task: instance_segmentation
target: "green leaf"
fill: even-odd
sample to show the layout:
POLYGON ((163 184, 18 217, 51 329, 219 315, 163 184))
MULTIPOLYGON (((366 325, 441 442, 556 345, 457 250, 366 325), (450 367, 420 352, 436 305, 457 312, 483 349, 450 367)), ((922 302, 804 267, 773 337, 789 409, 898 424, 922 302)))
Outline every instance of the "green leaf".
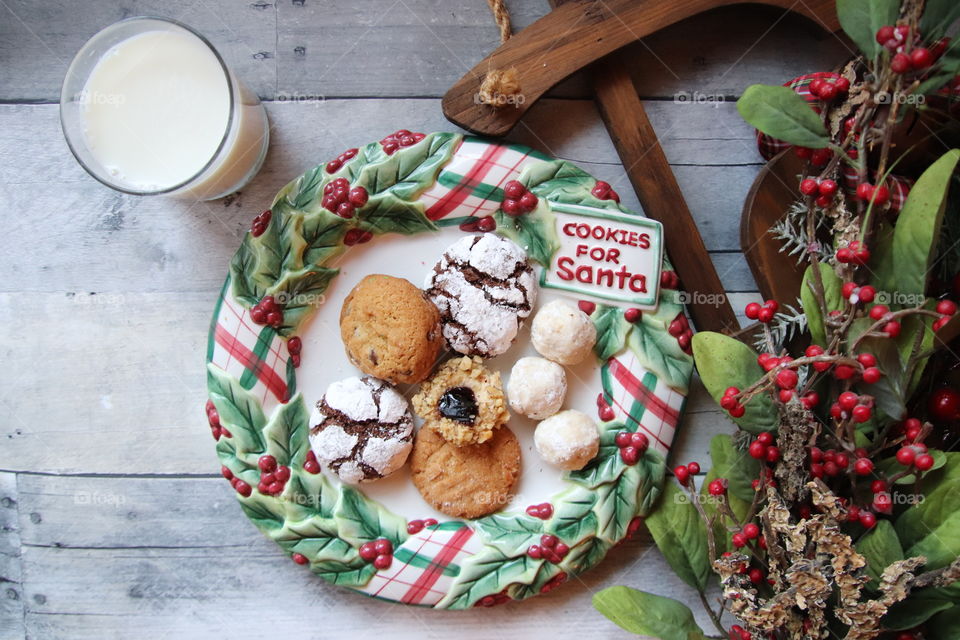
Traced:
POLYGON ((446 133, 432 133, 420 142, 386 157, 383 161, 363 166, 356 179, 352 181, 353 186, 360 186, 366 189, 371 197, 388 192, 403 200, 413 200, 423 191, 433 184, 442 166, 449 160, 461 138, 460 134, 446 133))
POLYGON ((250 497, 238 497, 242 509, 250 520, 260 529, 266 533, 283 526, 285 516, 283 504, 277 497, 264 495, 254 490, 250 497))
POLYGON ((825 147, 831 142, 820 118, 802 98, 788 87, 756 84, 749 86, 737 102, 737 108, 741 116, 750 124, 764 133, 790 144, 816 149, 825 147))
POLYGON ((690 609, 679 601, 641 591, 625 586, 615 586, 603 590, 593 596, 593 605, 603 615, 622 628, 634 634, 650 636, 664 640, 702 640, 706 637, 696 623, 690 609))
POLYGON ((425 216, 422 202, 402 200, 390 192, 372 196, 368 202, 361 210, 358 216, 364 229, 379 235, 390 233, 396 233, 404 235, 413 235, 420 232, 437 230, 437 226, 425 216))
POLYGON ((582 468, 565 474, 567 479, 577 484, 592 489, 604 483, 614 481, 622 473, 626 466, 621 460, 615 440, 617 432, 625 430, 625 426, 617 421, 597 426, 600 433, 600 443, 598 454, 582 468))
POLYGON ((302 469, 302 465, 291 467, 292 475, 288 482, 289 488, 285 494, 288 498, 286 505, 289 519, 296 521, 316 516, 326 519, 332 519, 334 510, 340 494, 323 474, 312 474, 302 469))
MULTIPOLYGON (((824 320, 821 309, 813 289, 814 284, 812 266, 808 266, 804 274, 800 291, 803 308, 814 344, 827 345, 826 332, 824 320)), ((842 297, 842 282, 829 264, 818 263, 821 275, 826 303, 828 312, 842 309, 844 304, 842 297)))
POLYGON ((500 592, 512 584, 529 584, 535 580, 544 560, 533 560, 525 554, 518 557, 510 557, 494 546, 486 546, 478 553, 466 559, 461 565, 461 571, 454 579, 443 599, 435 606, 439 608, 466 609, 475 605, 482 597, 500 592))
POLYGON ((287 273, 267 291, 276 298, 278 303, 283 305, 283 323, 279 329, 280 334, 287 336, 294 334, 302 321, 311 315, 314 309, 326 300, 324 294, 331 280, 339 273, 339 269, 330 269, 311 265, 297 271, 287 273))
POLYGON ((909 547, 916 543, 924 536, 941 525, 954 513, 960 511, 960 453, 945 453, 946 463, 942 474, 932 488, 926 480, 923 500, 907 508, 896 520, 894 525, 901 543, 909 547))
POLYGON ((474 521, 477 533, 486 544, 498 548, 504 555, 512 557, 525 554, 530 544, 539 544, 539 538, 543 531, 543 521, 526 515, 495 514, 474 521))
POLYGON ((258 399, 246 389, 242 388, 237 380, 210 362, 207 366, 207 386, 210 397, 217 409, 221 423, 230 431, 233 444, 239 457, 247 453, 259 455, 267 449, 262 434, 266 421, 258 399))
POLYGON ((867 562, 866 572, 871 578, 869 585, 873 588, 877 587, 881 575, 886 568, 893 563, 904 559, 903 550, 893 527, 889 520, 884 519, 878 521, 876 526, 858 540, 855 545, 858 552, 866 558, 867 562))
POLYGON ((295 181, 287 194, 286 199, 290 206, 296 209, 306 209, 310 204, 321 200, 321 189, 324 183, 324 178, 325 174, 324 169, 325 165, 321 164, 309 170, 295 181))
POLYGON ((667 483, 658 507, 646 518, 645 522, 659 548, 675 573, 687 584, 701 591, 705 589, 711 571, 708 556, 706 527, 687 493, 672 483, 667 483))
POLYGON ((960 605, 954 605, 954 606, 940 613, 932 618, 927 626, 927 630, 930 640, 951 640, 960 637, 960 605))
POLYGON ((276 458, 278 465, 293 466, 302 466, 307 451, 309 447, 307 435, 309 423, 309 416, 302 395, 298 393, 288 402, 279 406, 271 417, 264 431, 267 444, 267 452, 276 458))
POLYGON ((644 315, 627 337, 627 343, 631 351, 641 365, 656 375, 658 379, 673 388, 684 393, 688 390, 693 368, 693 358, 680 347, 676 339, 668 333, 666 325, 657 318, 644 315))
POLYGON ((837 15, 844 31, 868 58, 875 58, 881 50, 881 46, 876 41, 875 36, 880 27, 895 24, 900 6, 900 0, 837 0, 837 15))
MULTIPOLYGON (((697 332, 692 340, 694 357, 701 380, 715 401, 719 402, 728 387, 735 386, 743 390, 750 386, 765 374, 756 360, 757 354, 753 349, 736 339, 714 332, 697 332)), ((745 408, 745 414, 739 418, 731 418, 741 428, 754 434, 764 431, 775 431, 778 423, 777 411, 768 395, 760 394, 749 401, 745 408)))
POLYGON ((905 553, 905 557, 923 556, 927 558, 926 569, 931 570, 940 568, 949 564, 960 555, 960 512, 954 512, 939 525, 933 529, 917 542, 908 548, 905 553))
POLYGON ((599 538, 591 536, 585 539, 580 543, 572 547, 562 563, 563 568, 568 569, 568 573, 575 574, 580 574, 590 569, 598 564, 606 555, 613 545, 599 538))
POLYGON ((882 223, 877 229, 871 250, 870 268, 872 272, 871 280, 878 291, 890 292, 896 289, 896 267, 893 254, 893 227, 882 223))
POLYGON ((638 513, 638 495, 644 477, 651 472, 647 465, 639 464, 626 468, 616 481, 605 483, 595 488, 597 499, 594 509, 597 519, 597 536, 611 543, 616 543, 624 537, 630 522, 638 513))
MULTIPOLYGON (((913 591, 906 600, 894 604, 882 619, 883 627, 895 631, 910 629, 924 623, 936 614, 954 607, 955 603, 943 589, 930 588, 913 591)), ((958 636, 933 636, 932 637, 954 638, 958 636)), ((925 639, 932 636, 925 635, 925 639)))
POLYGON ((497 232, 506 237, 525 249, 529 258, 537 262, 544 267, 549 267, 554 253, 558 250, 560 245, 555 230, 555 217, 545 200, 541 200, 534 211, 523 215, 514 217, 506 215, 501 209, 494 216, 497 223, 497 232))
POLYGON ((341 560, 329 560, 312 563, 310 569, 318 576, 335 585, 351 587, 358 587, 366 585, 377 571, 373 564, 358 558, 349 562, 345 562, 341 560))
POLYGON ((717 434, 710 441, 711 471, 715 471, 717 477, 725 478, 728 482, 728 492, 743 501, 752 502, 755 492, 752 486, 752 481, 760 476, 760 465, 759 461, 751 457, 744 451, 739 451, 735 448, 731 437, 726 434, 717 434))
MULTIPOLYGON (((877 465, 878 469, 888 476, 903 470, 903 467, 899 465, 894 456, 880 461, 877 465)), ((948 458, 945 452, 938 450, 929 450, 929 454, 934 458, 934 466, 926 473, 929 475, 945 466, 948 458)), ((915 484, 916 480, 915 473, 910 473, 895 481, 895 485, 903 486, 915 484)))
POLYGON ((951 177, 960 158, 960 149, 955 149, 946 153, 926 170, 913 186, 895 225, 893 245, 897 276, 898 293, 902 295, 923 295, 931 264, 936 252, 951 177))
POLYGON ((262 289, 258 289, 257 284, 251 277, 256 266, 256 257, 250 247, 249 242, 245 239, 241 244, 231 260, 230 265, 231 290, 234 298, 249 307, 256 305, 262 297, 262 289))
POLYGON ((341 253, 344 247, 342 241, 347 229, 342 219, 323 208, 320 212, 304 214, 302 225, 303 240, 307 244, 303 256, 303 261, 306 266, 321 266, 328 260, 341 253))
POLYGON ((340 498, 334 510, 334 516, 337 520, 340 537, 357 547, 365 542, 381 538, 388 538, 396 548, 407 538, 405 520, 393 514, 380 505, 372 501, 352 486, 341 485, 340 498))
POLYGON ((312 517, 305 520, 285 523, 283 527, 270 531, 269 536, 288 552, 292 553, 296 552, 305 555, 311 562, 332 561, 342 561, 346 558, 356 555, 356 550, 338 536, 335 520, 316 517, 312 517))
POLYGON ((639 472, 640 477, 637 492, 637 516, 645 516, 652 511, 662 492, 666 471, 666 459, 658 452, 649 447, 643 457, 634 468, 639 472))
POLYGON ((601 362, 605 362, 612 356, 620 352, 624 349, 627 337, 634 325, 626 320, 622 308, 613 306, 598 305, 591 318, 596 328, 597 334, 594 350, 601 362))
POLYGON ((931 41, 937 39, 946 33, 950 26, 960 18, 960 4, 953 0, 926 0, 918 31, 923 34, 925 40, 931 41))
POLYGON ((575 486, 568 489, 555 499, 556 506, 553 516, 546 522, 544 530, 555 535, 571 547, 584 538, 592 537, 598 526, 597 518, 593 510, 596 500, 596 495, 591 491, 581 486, 575 486))

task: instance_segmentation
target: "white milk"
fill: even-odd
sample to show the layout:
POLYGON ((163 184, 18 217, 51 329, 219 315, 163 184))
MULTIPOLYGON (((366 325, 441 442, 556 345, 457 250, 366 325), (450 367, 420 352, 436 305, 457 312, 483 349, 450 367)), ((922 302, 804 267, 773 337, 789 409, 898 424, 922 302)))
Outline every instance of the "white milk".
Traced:
POLYGON ((210 47, 192 34, 181 30, 157 30, 140 33, 111 46, 93 66, 80 97, 80 116, 85 144, 106 175, 121 188, 141 192, 164 191, 183 184, 173 195, 206 199, 224 195, 240 187, 256 171, 265 153, 268 134, 265 111, 255 96, 230 77, 210 47), (231 125, 231 85, 234 93, 235 111, 231 125))

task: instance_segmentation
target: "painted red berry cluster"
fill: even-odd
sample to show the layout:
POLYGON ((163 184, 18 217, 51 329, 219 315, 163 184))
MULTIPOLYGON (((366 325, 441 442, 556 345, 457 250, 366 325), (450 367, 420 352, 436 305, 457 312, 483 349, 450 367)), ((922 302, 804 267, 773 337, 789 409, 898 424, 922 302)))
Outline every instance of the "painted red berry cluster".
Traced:
POLYGON ((321 473, 321 468, 315 454, 312 449, 308 450, 303 465, 303 469, 309 473, 315 475, 321 473))
POLYGON ((219 414, 213 402, 209 400, 206 403, 205 409, 211 431, 215 440, 219 441, 220 437, 232 437, 232 434, 220 422, 219 414))
POLYGON ((373 564, 377 569, 382 570, 388 569, 391 566, 393 557, 393 546, 390 540, 385 538, 379 538, 375 540, 367 542, 361 545, 358 552, 360 557, 364 560, 373 564))
POLYGON ((527 554, 530 558, 537 559, 542 559, 554 564, 559 564, 569 552, 569 547, 552 534, 545 534, 541 536, 539 545, 535 544, 529 546, 527 550, 527 554))
POLYGON ((526 508, 526 513, 531 516, 543 520, 548 520, 553 514, 554 510, 552 505, 547 502, 531 505, 526 508))
POLYGON ((541 587, 540 592, 542 594, 548 593, 567 581, 568 577, 567 572, 560 572, 549 580, 541 587))
POLYGON ((253 322, 259 325, 268 325, 274 328, 280 327, 283 323, 283 310, 273 296, 264 296, 250 311, 251 318, 253 322))
POLYGON ((610 184, 604 181, 597 181, 590 194, 601 200, 612 200, 617 203, 620 203, 620 198, 617 192, 612 188, 610 184))
POLYGON ((660 288, 667 289, 675 290, 680 288, 680 279, 677 273, 672 270, 665 270, 661 272, 660 281, 660 288))
POLYGON ((579 300, 578 303, 578 308, 584 313, 589 316, 593 314, 596 309, 596 305, 594 302, 586 300, 579 300))
POLYGON ((598 416, 602 422, 609 422, 614 420, 616 416, 616 412, 610 404, 604 393, 600 393, 597 398, 598 416))
POLYGON ((424 133, 414 132, 404 129, 400 129, 380 140, 383 150, 387 155, 391 155, 402 147, 409 147, 421 141, 426 137, 424 133))
POLYGON ((367 191, 362 185, 351 188, 348 180, 342 176, 331 181, 324 186, 321 204, 324 208, 342 218, 347 219, 353 218, 357 209, 363 206, 368 202, 369 196, 367 191))
POLYGON ((533 211, 537 207, 538 201, 537 196, 531 192, 520 182, 516 180, 511 180, 505 184, 503 190, 505 196, 501 204, 501 210, 506 214, 513 217, 519 216, 533 211))
POLYGON ((293 364, 294 368, 299 368, 301 361, 302 342, 301 338, 297 336, 292 336, 287 341, 287 349, 290 356, 290 362, 293 364))
POLYGON ((425 519, 418 519, 409 521, 406 528, 408 534, 413 535, 420 533, 423 529, 435 526, 439 523, 435 518, 427 518, 425 519))
POLYGON ((472 233, 477 232, 489 232, 495 230, 497 226, 494 218, 490 215, 481 217, 471 216, 459 225, 459 229, 463 231, 472 233))
POLYGON ((667 330, 671 336, 675 337, 680 348, 687 353, 691 353, 691 345, 693 332, 686 317, 682 311, 669 323, 667 330))
POLYGON ((343 165, 356 156, 358 152, 358 148, 352 148, 346 150, 334 159, 330 161, 326 164, 325 169, 328 174, 332 174, 341 169, 343 165))
POLYGON ((285 486, 291 476, 289 467, 277 464, 275 457, 271 455, 262 455, 258 461, 258 466, 261 472, 261 476, 257 487, 259 492, 264 495, 276 496, 283 492, 285 486))
POLYGON ((235 476, 231 470, 225 466, 221 466, 221 472, 222 476, 229 481, 231 485, 238 494, 244 497, 249 497, 252 493, 252 487, 246 482, 235 476))
POLYGON ((649 439, 645 434, 637 432, 621 431, 616 434, 614 442, 619 449, 619 455, 624 463, 631 466, 637 464, 649 446, 649 439))
POLYGON ((502 591, 495 594, 486 595, 476 602, 474 606, 479 607, 491 607, 507 603, 513 599, 506 593, 506 588, 502 591))
POLYGON ((251 235, 254 237, 258 237, 263 234, 270 222, 272 215, 272 210, 267 209, 255 217, 251 225, 251 235))

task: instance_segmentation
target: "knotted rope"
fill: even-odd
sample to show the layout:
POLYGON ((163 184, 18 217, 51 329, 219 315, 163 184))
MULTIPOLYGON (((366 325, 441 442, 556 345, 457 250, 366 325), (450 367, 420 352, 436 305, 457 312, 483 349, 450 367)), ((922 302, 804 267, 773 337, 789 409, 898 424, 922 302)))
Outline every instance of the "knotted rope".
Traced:
MULTIPOLYGON (((512 67, 506 70, 494 69, 488 71, 480 87, 478 94, 479 100, 483 103, 498 108, 513 104, 517 104, 521 89, 517 69, 512 67)), ((499 30, 501 43, 505 42, 511 37, 512 31, 510 15, 504 0, 487 0, 489 6, 499 30)))

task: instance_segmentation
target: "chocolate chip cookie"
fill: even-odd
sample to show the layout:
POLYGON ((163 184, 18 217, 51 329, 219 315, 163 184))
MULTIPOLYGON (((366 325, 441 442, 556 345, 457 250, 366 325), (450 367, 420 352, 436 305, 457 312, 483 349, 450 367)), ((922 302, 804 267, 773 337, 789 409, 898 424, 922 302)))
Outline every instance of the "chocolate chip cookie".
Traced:
POLYGON ((362 372, 392 383, 419 383, 430 373, 444 346, 439 310, 417 287, 403 279, 385 275, 374 274, 367 276, 357 284, 344 301, 340 317, 341 334, 348 358, 362 372))

